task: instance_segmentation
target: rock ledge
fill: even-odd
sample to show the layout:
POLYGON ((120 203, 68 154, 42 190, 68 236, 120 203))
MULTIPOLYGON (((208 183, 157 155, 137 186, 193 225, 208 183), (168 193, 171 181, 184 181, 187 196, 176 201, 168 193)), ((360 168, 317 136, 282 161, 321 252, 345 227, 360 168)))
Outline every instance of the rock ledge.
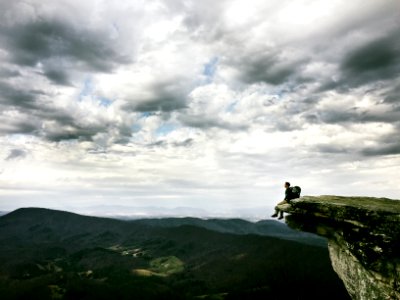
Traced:
POLYGON ((328 239, 328 247, 333 268, 344 283, 351 297, 357 300, 384 299, 400 299, 400 201, 383 198, 361 197, 326 196, 306 196, 292 200, 290 204, 278 205, 279 209, 291 215, 286 217, 286 221, 290 227, 304 231, 315 233, 328 239))
POLYGON ((298 215, 311 216, 324 218, 338 222, 352 224, 360 227, 369 228, 376 233, 388 234, 393 235, 400 236, 400 201, 386 198, 360 197, 351 197, 326 195, 324 196, 306 196, 292 200, 290 204, 279 205, 279 208, 285 212, 298 215))

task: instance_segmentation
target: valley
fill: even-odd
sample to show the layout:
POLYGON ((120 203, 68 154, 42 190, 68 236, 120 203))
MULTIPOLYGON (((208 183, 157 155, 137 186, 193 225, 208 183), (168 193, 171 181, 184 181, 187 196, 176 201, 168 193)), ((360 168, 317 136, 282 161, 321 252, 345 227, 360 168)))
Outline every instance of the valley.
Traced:
MULTIPOLYGON (((349 299, 342 283, 332 269, 326 246, 316 245, 299 241, 283 239, 272 236, 245 233, 239 234, 237 229, 246 224, 241 220, 217 221, 224 223, 233 233, 218 231, 188 224, 168 225, 148 224, 156 221, 128 221, 82 216, 66 212, 34 208, 16 210, 0 218, 0 293, 4 299, 216 299, 349 299)), ((163 220, 164 223, 176 223, 176 220, 163 220)), ((206 224, 207 220, 195 221, 206 224)))

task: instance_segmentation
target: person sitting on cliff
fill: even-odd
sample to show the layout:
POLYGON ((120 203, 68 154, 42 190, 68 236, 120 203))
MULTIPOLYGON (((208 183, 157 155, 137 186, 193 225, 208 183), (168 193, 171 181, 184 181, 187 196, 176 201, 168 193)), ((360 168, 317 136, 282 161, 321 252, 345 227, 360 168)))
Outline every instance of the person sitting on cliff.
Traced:
POLYGON ((290 203, 290 200, 295 199, 296 197, 292 192, 290 188, 290 184, 289 182, 285 182, 284 186, 285 190, 285 197, 283 201, 279 202, 275 208, 275 212, 271 217, 273 218, 278 217, 278 213, 279 214, 279 218, 277 219, 283 219, 283 216, 284 212, 277 207, 277 206, 290 203))

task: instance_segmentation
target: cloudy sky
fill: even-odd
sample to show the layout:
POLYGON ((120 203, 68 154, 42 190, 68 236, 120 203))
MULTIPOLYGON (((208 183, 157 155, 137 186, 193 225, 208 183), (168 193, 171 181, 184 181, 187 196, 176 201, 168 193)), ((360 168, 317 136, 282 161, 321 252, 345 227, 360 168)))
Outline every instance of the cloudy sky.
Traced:
POLYGON ((268 216, 273 205, 282 198, 284 180, 303 187, 303 194, 312 195, 328 194, 382 196, 400 200, 400 2, 396 0, 355 0, 351 1, 283 0, 123 0, 117 1, 85 0, 0 0, 0 209, 5 211, 24 206, 36 206, 65 209, 87 213, 110 213, 133 214, 178 211, 182 214, 239 215, 244 212, 268 216))

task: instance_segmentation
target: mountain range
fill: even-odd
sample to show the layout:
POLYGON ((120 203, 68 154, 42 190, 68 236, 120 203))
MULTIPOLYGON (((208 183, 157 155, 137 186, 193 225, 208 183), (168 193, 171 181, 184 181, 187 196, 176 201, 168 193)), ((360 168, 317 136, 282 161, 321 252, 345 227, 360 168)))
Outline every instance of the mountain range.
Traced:
POLYGON ((222 220, 217 219, 205 220, 192 218, 150 219, 130 221, 84 216, 72 213, 39 208, 22 208, 0 217, 0 299, 195 299, 349 299, 343 284, 334 272, 330 263, 325 240, 290 230, 286 225, 275 221, 262 221, 254 223, 238 219, 222 220))

